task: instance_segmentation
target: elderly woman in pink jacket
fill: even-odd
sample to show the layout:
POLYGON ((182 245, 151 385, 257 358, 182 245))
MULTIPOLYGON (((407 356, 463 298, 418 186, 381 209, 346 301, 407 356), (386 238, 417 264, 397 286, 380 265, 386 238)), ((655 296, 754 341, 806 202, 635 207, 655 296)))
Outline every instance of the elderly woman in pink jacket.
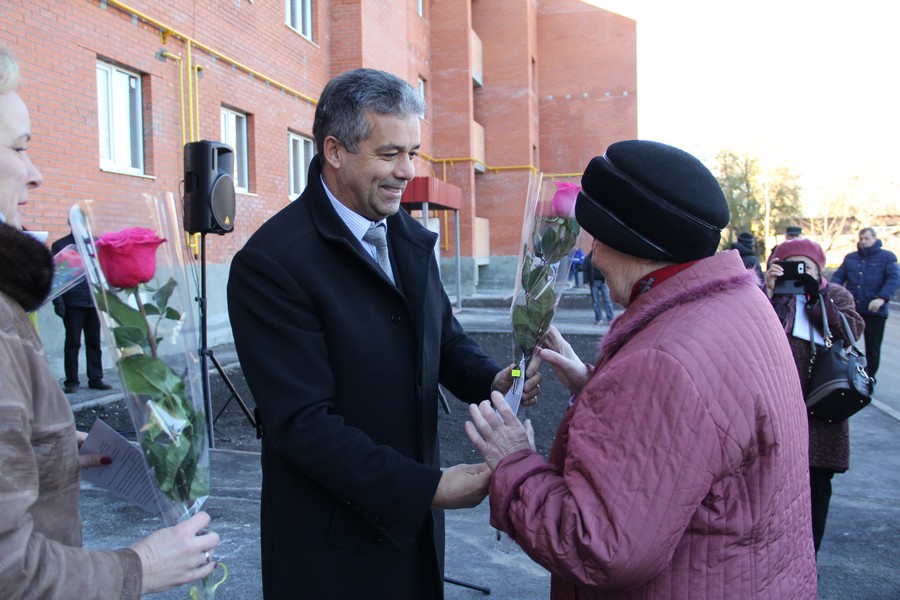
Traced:
POLYGON ((716 253, 721 230, 730 220, 726 201, 716 179, 696 158, 676 148, 655 142, 633 140, 614 143, 585 169, 576 208, 578 223, 594 237, 593 261, 607 276, 613 300, 626 308, 603 339, 597 365, 584 365, 554 328, 540 353, 572 393, 548 461, 535 452, 529 423, 522 425, 499 394, 471 409, 468 435, 493 471, 490 493, 491 523, 511 536, 536 561, 552 572, 551 598, 623 599, 676 598, 816 598, 816 571, 809 512, 807 421, 797 373, 783 330, 753 272, 745 269, 737 252, 716 253))

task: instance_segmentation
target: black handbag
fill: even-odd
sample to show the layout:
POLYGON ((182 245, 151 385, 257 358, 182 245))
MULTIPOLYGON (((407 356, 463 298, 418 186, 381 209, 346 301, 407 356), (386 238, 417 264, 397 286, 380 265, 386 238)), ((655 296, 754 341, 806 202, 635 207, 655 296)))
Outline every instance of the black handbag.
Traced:
MULTIPOLYGON (((869 404, 873 389, 873 381, 867 373, 865 356, 852 342, 845 349, 843 340, 834 338, 829 328, 824 304, 822 303, 824 347, 813 344, 812 325, 810 321, 810 343, 812 347, 812 353, 810 361, 810 376, 805 401, 809 416, 817 420, 833 423, 844 421, 869 404)), ((845 316, 839 310, 838 312, 849 338, 853 337, 845 316)), ((823 302, 823 298, 820 292, 818 301, 823 302)))

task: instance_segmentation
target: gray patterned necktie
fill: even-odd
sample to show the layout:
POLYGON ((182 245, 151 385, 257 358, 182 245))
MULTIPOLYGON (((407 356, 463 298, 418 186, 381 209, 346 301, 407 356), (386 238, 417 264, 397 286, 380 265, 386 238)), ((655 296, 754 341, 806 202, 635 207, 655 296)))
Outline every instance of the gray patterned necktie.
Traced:
POLYGON ((390 262, 386 237, 386 229, 382 224, 374 227, 369 228, 362 239, 375 246, 378 264, 393 284, 394 279, 390 262))

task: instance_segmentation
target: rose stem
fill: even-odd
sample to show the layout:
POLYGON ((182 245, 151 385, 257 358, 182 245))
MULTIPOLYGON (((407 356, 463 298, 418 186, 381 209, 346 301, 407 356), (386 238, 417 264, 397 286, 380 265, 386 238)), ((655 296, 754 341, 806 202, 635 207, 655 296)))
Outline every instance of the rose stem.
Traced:
POLYGON ((157 358, 157 350, 155 337, 149 323, 149 320, 139 294, 139 287, 136 286, 133 291, 137 304, 139 310, 144 320, 147 329, 148 337, 148 342, 150 347, 151 353, 154 358, 157 358))

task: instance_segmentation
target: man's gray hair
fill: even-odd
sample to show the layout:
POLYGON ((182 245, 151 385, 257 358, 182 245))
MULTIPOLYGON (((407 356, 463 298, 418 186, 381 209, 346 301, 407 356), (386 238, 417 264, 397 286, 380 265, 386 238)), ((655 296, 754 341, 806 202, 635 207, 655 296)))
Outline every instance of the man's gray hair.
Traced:
POLYGON ((19 78, 19 67, 15 58, 9 50, 2 44, 0 44, 0 93, 5 93, 11 91, 17 86, 19 78))
POLYGON ((405 81, 394 75, 383 71, 363 68, 346 72, 334 78, 325 86, 316 108, 313 131, 317 152, 323 154, 325 137, 333 136, 351 153, 356 153, 360 141, 367 139, 371 132, 371 124, 366 115, 367 111, 400 117, 424 114, 425 106, 423 98, 405 81))

